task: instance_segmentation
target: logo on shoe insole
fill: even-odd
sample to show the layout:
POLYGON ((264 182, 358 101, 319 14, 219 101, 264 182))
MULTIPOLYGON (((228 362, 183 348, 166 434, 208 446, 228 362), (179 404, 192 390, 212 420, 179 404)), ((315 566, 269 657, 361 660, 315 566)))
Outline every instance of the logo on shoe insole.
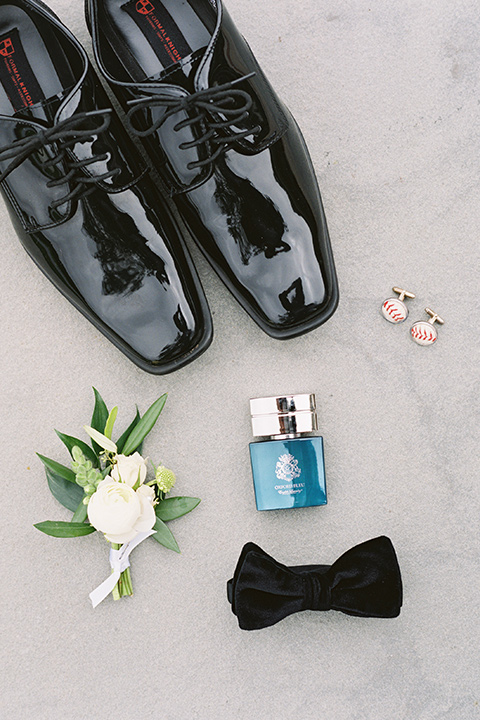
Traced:
POLYGON ((0 42, 0 54, 5 57, 11 55, 15 52, 11 38, 6 38, 0 42))
POLYGON ((17 28, 11 28, 8 33, 0 34, 0 82, 15 112, 27 107, 31 106, 44 99, 44 95, 27 57, 17 28))
POLYGON ((192 53, 192 49, 175 20, 164 6, 156 0, 155 6, 150 0, 128 0, 121 6, 124 11, 128 13, 146 38, 159 59, 163 67, 166 68, 180 61, 192 53))
POLYGON ((150 13, 155 9, 151 2, 148 1, 150 0, 139 0, 136 4, 136 10, 141 14, 146 15, 150 13))

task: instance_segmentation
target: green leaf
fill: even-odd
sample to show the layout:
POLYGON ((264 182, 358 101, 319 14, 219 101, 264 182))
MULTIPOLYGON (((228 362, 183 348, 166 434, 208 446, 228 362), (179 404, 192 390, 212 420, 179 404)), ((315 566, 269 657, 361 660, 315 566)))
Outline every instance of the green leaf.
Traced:
POLYGON ((55 498, 65 507, 74 513, 84 497, 84 493, 83 488, 76 484, 69 482, 46 467, 45 470, 49 488, 55 498))
POLYGON ((151 537, 164 546, 169 549, 173 550, 178 553, 180 553, 179 547, 173 535, 167 526, 158 517, 153 528, 156 532, 151 537))
POLYGON ((45 521, 34 525, 37 529, 46 534, 55 537, 66 538, 82 536, 90 534, 97 530, 92 526, 82 522, 45 521))
POLYGON ((117 453, 117 448, 116 444, 100 432, 93 428, 89 426, 85 425, 84 428, 85 431, 100 448, 108 452, 113 453, 117 453))
MULTIPOLYGON (((109 414, 106 404, 98 391, 94 388, 93 388, 95 399, 94 409, 91 422, 91 426, 96 430, 102 433, 104 432, 105 427, 109 414)), ((93 439, 92 444, 93 448, 98 454, 102 452, 102 449, 93 439)))
POLYGON ((175 496, 163 500, 155 507, 155 511, 158 518, 165 522, 178 518, 192 511, 201 502, 200 498, 183 496, 175 496))
POLYGON ((84 504, 82 499, 75 511, 71 521, 73 523, 77 523, 84 522, 87 517, 87 505, 84 504))
POLYGON ((110 412, 105 425, 104 434, 107 438, 111 439, 112 435, 113 428, 117 415, 118 410, 118 406, 115 406, 110 412))
POLYGON ((135 451, 142 442, 146 436, 151 430, 155 424, 165 404, 167 398, 167 394, 164 394, 154 402, 141 418, 128 437, 123 448, 123 452, 125 455, 129 455, 135 451))
MULTIPOLYGON (((118 452, 120 455, 123 451, 123 448, 127 439, 140 420, 141 418, 140 414, 137 407, 135 416, 133 420, 128 427, 120 437, 117 441, 117 446, 118 452)), ((141 453, 140 445, 137 449, 141 453)))
POLYGON ((66 480, 72 483, 75 483, 75 473, 69 468, 57 462, 38 453, 36 453, 45 466, 51 470, 56 474, 59 475, 66 480))
POLYGON ((72 436, 64 434, 56 430, 55 431, 58 436, 66 446, 71 455, 73 446, 78 446, 83 453, 87 459, 91 461, 94 467, 98 467, 99 463, 98 458, 94 451, 84 442, 72 436))

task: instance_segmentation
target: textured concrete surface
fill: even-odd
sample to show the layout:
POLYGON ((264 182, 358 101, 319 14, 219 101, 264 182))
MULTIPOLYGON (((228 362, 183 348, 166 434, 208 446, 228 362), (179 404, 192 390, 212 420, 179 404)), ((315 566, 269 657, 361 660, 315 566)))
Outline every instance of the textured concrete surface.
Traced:
MULTIPOLYGON (((341 290, 340 309, 323 328, 283 344, 264 335, 244 313, 193 249, 212 310, 216 335, 212 347, 191 366, 164 378, 149 376, 132 365, 57 293, 20 248, 3 205, 0 209, 2 233, 1 291, 2 473, 2 688, 0 716, 6 720, 92 720, 251 720, 475 720, 480 717, 478 413, 478 238, 480 233, 479 14, 475 0, 424 0, 398 3, 352 0, 264 1, 230 0, 228 7, 266 71, 302 126, 317 170, 329 222, 341 290), (108 575, 107 546, 100 534, 67 541, 40 535, 32 523, 71 517, 50 495, 35 450, 65 462, 66 455, 52 428, 77 435, 91 414, 91 385, 98 387, 109 405, 120 404, 119 424, 127 422, 136 402, 143 411, 162 391, 170 392, 164 413, 144 451, 177 471, 179 493, 201 496, 199 509, 172 525, 183 553, 179 556, 148 540, 131 555, 135 596, 114 604, 109 598, 93 612, 87 593, 108 575), (253 540, 286 564, 333 561, 345 548, 379 534, 389 534, 398 552, 406 598, 398 620, 355 619, 336 613, 302 613, 262 632, 240 632, 226 600, 225 587, 244 541, 253 540), (323 508, 267 513, 255 511, 248 456, 248 397, 288 392, 316 391, 326 454, 329 505, 323 508), (419 348, 409 338, 408 323, 394 328, 383 320, 378 309, 394 283, 418 293, 408 319, 420 319, 427 304, 446 318, 435 347, 419 348)), ((91 52, 80 1, 51 0, 51 5, 91 52)))

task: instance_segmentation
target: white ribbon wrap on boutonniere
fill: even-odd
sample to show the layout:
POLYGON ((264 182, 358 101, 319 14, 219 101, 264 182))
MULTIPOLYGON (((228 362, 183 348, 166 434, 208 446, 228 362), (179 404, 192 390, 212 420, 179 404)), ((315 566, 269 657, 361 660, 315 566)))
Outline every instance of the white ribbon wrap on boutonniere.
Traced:
POLYGON ((132 550, 144 540, 156 532, 152 529, 151 531, 138 533, 131 541, 122 545, 119 550, 111 549, 109 559, 112 570, 112 574, 94 590, 89 595, 94 608, 106 598, 108 594, 112 592, 120 577, 121 573, 130 566, 129 557, 132 550))

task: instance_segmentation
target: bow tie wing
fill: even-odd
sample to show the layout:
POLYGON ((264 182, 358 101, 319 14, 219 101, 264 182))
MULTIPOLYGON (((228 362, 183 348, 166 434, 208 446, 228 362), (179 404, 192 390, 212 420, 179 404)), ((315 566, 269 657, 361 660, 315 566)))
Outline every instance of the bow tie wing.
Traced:
POLYGON ((388 618, 398 616, 402 603, 402 583, 399 565, 393 545, 387 537, 381 536, 355 546, 342 555, 330 568, 326 573, 331 591, 331 608, 355 616, 388 618))
POLYGON ((304 605, 304 581, 301 576, 276 561, 259 547, 252 543, 248 543, 243 549, 235 570, 234 577, 227 583, 227 589, 233 612, 237 615, 239 625, 242 629, 251 630, 270 626, 289 615, 303 609, 304 605))

